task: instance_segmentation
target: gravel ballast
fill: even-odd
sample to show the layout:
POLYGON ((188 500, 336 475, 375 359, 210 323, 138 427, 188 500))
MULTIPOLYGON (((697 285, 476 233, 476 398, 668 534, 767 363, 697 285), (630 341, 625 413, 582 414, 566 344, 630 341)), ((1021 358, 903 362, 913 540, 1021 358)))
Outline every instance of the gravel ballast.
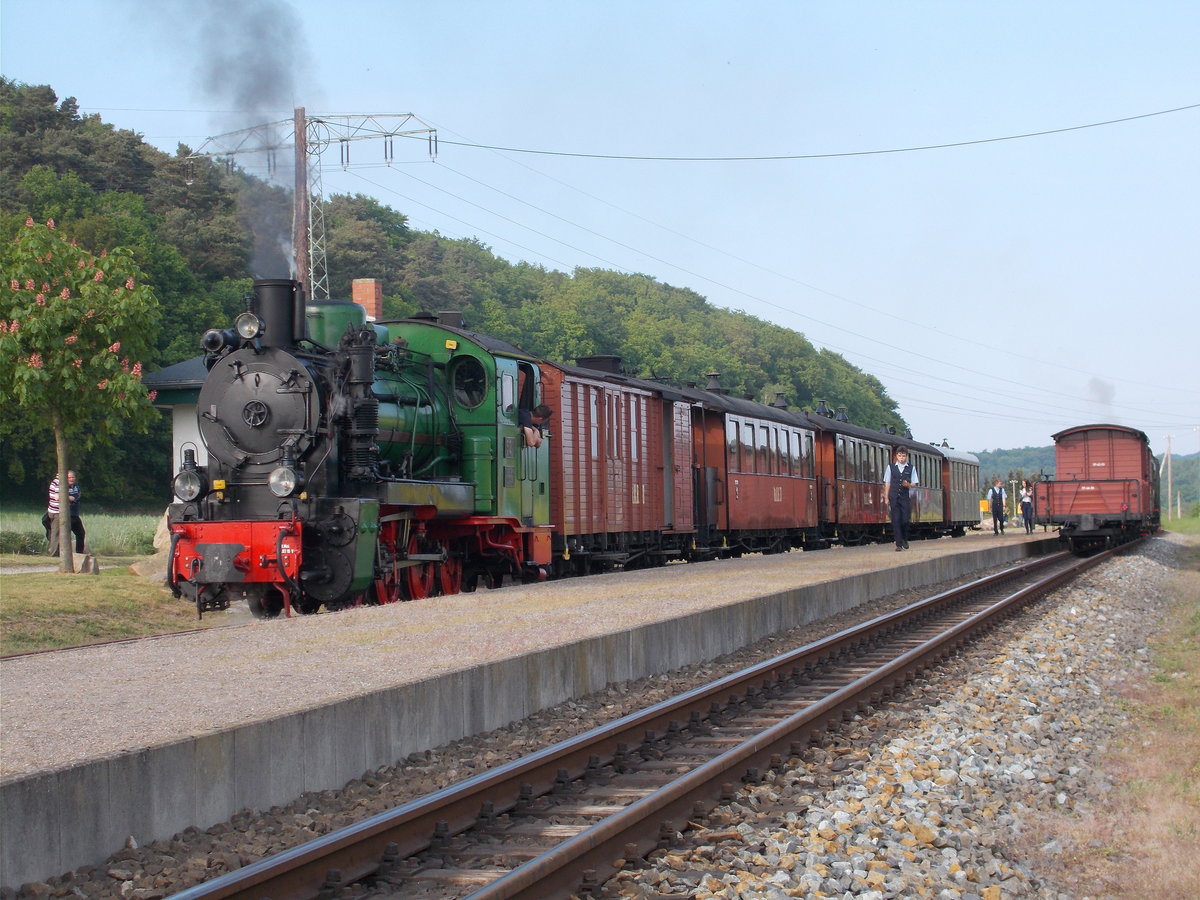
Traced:
MULTIPOLYGON (((603 897, 684 896, 697 899, 780 900, 793 897, 861 898, 932 897, 942 900, 999 900, 1016 897, 1067 900, 1076 896, 1070 887, 1044 879, 1022 859, 1021 840, 1034 818, 1106 803, 1113 786, 1094 768, 1107 745, 1128 721, 1118 702, 1122 686, 1146 678, 1150 667, 1147 641, 1158 630, 1164 610, 1163 586, 1174 565, 1173 544, 1158 538, 1137 555, 1120 558, 1091 571, 997 633, 981 651, 973 651, 901 700, 851 723, 835 737, 745 790, 645 868, 633 866, 608 883, 603 897)), ((1066 839, 1052 839, 1038 849, 1049 856, 1067 852, 1066 839)))

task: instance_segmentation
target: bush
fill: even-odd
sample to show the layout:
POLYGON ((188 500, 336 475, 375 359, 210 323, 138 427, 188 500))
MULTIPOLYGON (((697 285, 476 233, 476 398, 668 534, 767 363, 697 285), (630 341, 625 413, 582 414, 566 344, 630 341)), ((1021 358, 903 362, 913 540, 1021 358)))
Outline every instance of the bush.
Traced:
POLYGON ((0 535, 0 553, 35 555, 44 555, 47 550, 47 545, 44 532, 22 532, 2 531, 0 535))

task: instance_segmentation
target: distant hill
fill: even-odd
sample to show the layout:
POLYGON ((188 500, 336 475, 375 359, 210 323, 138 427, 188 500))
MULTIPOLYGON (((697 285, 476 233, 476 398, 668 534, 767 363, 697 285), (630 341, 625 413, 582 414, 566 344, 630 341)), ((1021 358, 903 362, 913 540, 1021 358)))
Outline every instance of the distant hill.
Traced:
POLYGON ((1054 475, 1055 465, 1054 445, 1040 447, 1027 447, 1015 449, 1000 449, 975 453, 980 461, 980 477, 983 485, 988 486, 997 475, 1005 482, 1024 479, 1037 480, 1043 473, 1048 476, 1054 475))

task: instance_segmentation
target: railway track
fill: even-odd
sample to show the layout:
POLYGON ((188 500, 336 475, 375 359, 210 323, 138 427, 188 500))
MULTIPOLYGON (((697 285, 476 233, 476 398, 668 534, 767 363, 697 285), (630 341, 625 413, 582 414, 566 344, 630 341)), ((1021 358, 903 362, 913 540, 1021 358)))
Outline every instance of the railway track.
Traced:
POLYGON ((534 754, 175 895, 177 900, 394 896, 410 898, 544 898, 586 894, 623 865, 671 842, 675 835, 731 794, 740 781, 751 781, 859 711, 875 705, 997 623, 1110 555, 1106 553, 1083 560, 1059 553, 934 596, 698 688, 534 754))

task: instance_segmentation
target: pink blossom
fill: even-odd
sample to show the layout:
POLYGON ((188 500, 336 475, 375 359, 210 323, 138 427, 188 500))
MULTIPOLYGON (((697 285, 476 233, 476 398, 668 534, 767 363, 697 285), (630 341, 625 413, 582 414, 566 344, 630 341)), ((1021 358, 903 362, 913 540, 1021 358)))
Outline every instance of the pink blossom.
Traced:
POLYGON ((132 277, 129 277, 125 283, 125 288, 128 290, 134 290, 134 281, 132 277))
POLYGON ((65 340, 66 345, 71 345, 75 343, 78 339, 78 335, 69 335, 65 340))
POLYGON ((77 269, 83 269, 86 267, 85 260, 81 258, 77 263, 77 269))
POLYGON ((9 327, 9 331, 14 334, 18 332, 20 327, 18 320, 12 320, 9 327))
POLYGON ((41 306, 45 306, 46 300, 44 294, 38 293, 36 297, 36 301, 37 305, 41 306))
POLYGON ((40 353, 35 352, 30 355, 29 362, 30 367, 34 369, 41 369, 43 366, 42 359, 40 353))
POLYGON ((43 282, 41 289, 43 293, 48 293, 51 289, 51 285, 47 282, 43 282))
POLYGON ((10 286, 13 291, 17 291, 20 290, 20 284, 18 280, 14 278, 10 282, 10 286))
POLYGON ((28 216, 25 223, 26 227, 31 227, 35 224, 33 218, 28 216))
POLYGON ((115 342, 108 348, 109 352, 115 353, 119 352, 120 346, 120 341, 115 342))
POLYGON ((55 224, 53 219, 52 218, 47 221, 47 227, 51 230, 55 229, 55 224))
POLYGON ((33 279, 27 279, 25 283, 25 290, 33 291, 35 287, 33 279))
POLYGON ((133 366, 132 373, 135 377, 141 377, 143 369, 142 364, 139 362, 133 366))
POLYGON ((59 295, 61 299, 69 299, 70 295, 70 289, 64 287, 59 295))
POLYGON ((104 277, 104 273, 102 269, 97 269, 96 273, 93 280, 97 282, 102 281, 104 277))
POLYGON ((101 390, 106 389, 109 383, 108 379, 104 379, 97 383, 97 388, 101 390))
POLYGON ((0 333, 7 333, 7 320, 0 320, 0 333))
POLYGON ((100 255, 101 258, 106 258, 107 256, 107 249, 103 250, 102 251, 100 255))
POLYGON ((73 366, 76 368, 82 368, 82 359, 77 358, 73 362, 73 366))
POLYGON ((156 399, 157 395, 157 390, 151 390, 148 395, 148 399, 152 402, 156 399))

